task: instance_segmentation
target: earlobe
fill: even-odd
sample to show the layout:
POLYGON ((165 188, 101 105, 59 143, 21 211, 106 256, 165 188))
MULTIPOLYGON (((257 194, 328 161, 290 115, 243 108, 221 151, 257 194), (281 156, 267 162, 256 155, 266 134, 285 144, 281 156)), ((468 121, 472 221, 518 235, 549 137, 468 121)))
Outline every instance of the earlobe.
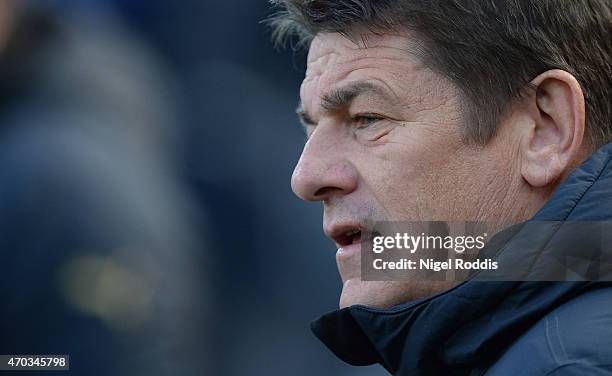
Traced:
POLYGON ((521 172, 526 182, 532 186, 538 188, 550 186, 564 177, 569 172, 580 155, 585 129, 585 108, 583 92, 577 80, 570 73, 560 70, 550 70, 541 74, 532 81, 531 85, 536 91, 527 97, 526 109, 529 126, 524 128, 520 145, 521 151, 521 172))

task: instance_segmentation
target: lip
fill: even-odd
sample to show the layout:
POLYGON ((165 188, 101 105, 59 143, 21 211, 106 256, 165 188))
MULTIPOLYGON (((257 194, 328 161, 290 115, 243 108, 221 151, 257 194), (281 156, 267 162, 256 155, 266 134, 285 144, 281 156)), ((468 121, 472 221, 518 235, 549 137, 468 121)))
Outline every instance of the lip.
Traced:
POLYGON ((348 247, 352 245, 356 245, 360 244, 361 240, 361 236, 363 233, 365 228, 362 224, 355 222, 351 223, 345 223, 335 224, 330 226, 326 226, 324 230, 327 237, 334 241, 338 248, 344 248, 348 247), (355 236, 350 234, 357 231, 359 235, 359 239, 355 240, 355 236))
POLYGON ((338 248, 336 255, 337 262, 342 263, 347 261, 360 254, 361 248, 362 243, 355 243, 342 247, 338 248))
POLYGON ((368 227, 365 222, 352 221, 350 222, 343 222, 329 223, 324 226, 324 231, 327 237, 334 241, 338 249, 336 253, 336 260, 341 279, 345 282, 351 279, 360 278, 360 269, 361 257, 360 257, 362 245, 369 233, 368 227), (359 232, 358 239, 355 235, 349 238, 346 234, 357 230, 359 232))

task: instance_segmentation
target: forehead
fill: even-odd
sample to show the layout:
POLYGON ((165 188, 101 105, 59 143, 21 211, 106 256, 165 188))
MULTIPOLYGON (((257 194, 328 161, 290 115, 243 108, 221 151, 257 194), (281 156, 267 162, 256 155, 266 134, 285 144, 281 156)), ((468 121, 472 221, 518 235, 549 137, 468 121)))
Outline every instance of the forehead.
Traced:
POLYGON ((304 107, 315 109, 317 100, 326 94, 331 89, 353 81, 377 81, 391 90, 394 82, 416 73, 421 69, 421 65, 413 52, 416 44, 414 39, 406 35, 390 34, 366 34, 358 38, 350 39, 338 33, 320 33, 312 41, 308 55, 306 75, 301 87, 300 93, 304 107))
POLYGON ((360 34, 354 37, 350 37, 337 33, 320 33, 315 36, 310 45, 308 57, 308 63, 312 64, 322 57, 331 53, 335 53, 341 56, 346 55, 347 57, 354 55, 374 56, 383 52, 390 53, 399 53, 407 51, 414 45, 414 39, 405 34, 391 33, 378 34, 370 33, 360 34))

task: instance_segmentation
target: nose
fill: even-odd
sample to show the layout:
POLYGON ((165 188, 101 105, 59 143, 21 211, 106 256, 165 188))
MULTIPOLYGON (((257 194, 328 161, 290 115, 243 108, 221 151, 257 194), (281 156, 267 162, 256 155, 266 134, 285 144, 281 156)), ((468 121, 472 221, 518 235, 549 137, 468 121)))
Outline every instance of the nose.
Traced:
POLYGON ((347 195, 356 189, 358 180, 358 174, 355 167, 348 161, 348 152, 342 148, 340 144, 331 140, 324 135, 315 131, 306 144, 291 179, 292 190, 301 199, 309 201, 324 201, 335 195, 347 195))

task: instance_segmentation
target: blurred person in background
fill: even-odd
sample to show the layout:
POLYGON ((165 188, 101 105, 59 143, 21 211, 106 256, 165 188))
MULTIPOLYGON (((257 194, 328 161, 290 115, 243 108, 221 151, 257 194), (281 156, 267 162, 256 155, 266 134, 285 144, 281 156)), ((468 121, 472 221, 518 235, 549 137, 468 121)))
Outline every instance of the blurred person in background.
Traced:
POLYGON ((109 9, 102 7, 88 13, 63 9, 48 2, 1 1, 0 6, 0 246, 2 261, 0 268, 0 354, 70 354, 71 371, 76 374, 101 375, 201 375, 210 369, 205 355, 209 349, 206 342, 206 302, 208 295, 203 277, 205 229, 204 216, 178 178, 175 154, 180 136, 175 127, 172 82, 147 47, 129 34, 109 9))

